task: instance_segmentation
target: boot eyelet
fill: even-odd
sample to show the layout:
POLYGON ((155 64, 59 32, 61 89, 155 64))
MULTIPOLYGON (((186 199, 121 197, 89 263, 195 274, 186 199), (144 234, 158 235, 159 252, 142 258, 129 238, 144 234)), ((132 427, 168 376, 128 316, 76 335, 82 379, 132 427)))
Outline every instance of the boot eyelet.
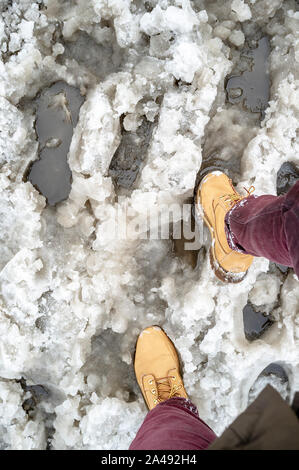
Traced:
POLYGON ((153 382, 153 380, 149 380, 148 384, 149 382, 150 386, 153 382))
POLYGON ((154 390, 153 388, 152 393, 155 394, 156 392, 155 388, 154 390))
POLYGON ((172 380, 175 381, 176 379, 176 377, 172 377, 172 380))
POLYGON ((159 401, 155 399, 154 402, 154 404, 157 404, 158 402, 159 401))

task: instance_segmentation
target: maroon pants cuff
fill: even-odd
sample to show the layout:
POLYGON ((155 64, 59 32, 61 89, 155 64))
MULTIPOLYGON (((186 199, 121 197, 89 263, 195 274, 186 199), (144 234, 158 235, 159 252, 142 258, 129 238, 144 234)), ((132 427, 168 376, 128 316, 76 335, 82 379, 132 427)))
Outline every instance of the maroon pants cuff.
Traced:
POLYGON ((299 274, 299 180, 289 191, 285 196, 274 196, 270 195, 258 196, 250 196, 244 199, 234 206, 226 215, 225 220, 227 240, 230 247, 234 250, 239 252, 256 256, 262 256, 279 264, 293 267, 297 275, 299 274))
POLYGON ((216 438, 215 433, 199 418, 197 409, 190 401, 183 398, 172 398, 158 405, 148 413, 143 423, 130 447, 130 450, 202 450, 207 448, 216 438))

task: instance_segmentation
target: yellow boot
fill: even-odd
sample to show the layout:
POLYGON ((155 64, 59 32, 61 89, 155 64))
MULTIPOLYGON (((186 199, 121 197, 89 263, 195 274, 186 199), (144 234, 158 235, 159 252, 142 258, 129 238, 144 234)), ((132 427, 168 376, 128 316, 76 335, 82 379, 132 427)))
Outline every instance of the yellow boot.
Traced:
POLYGON ((172 342, 161 328, 157 326, 151 326, 142 331, 137 341, 135 357, 135 370, 136 378, 148 407, 151 410, 159 403, 173 397, 179 397, 188 398, 184 386, 179 370, 179 359, 175 348, 172 342))
MULTIPOLYGON (((225 215, 236 203, 243 199, 236 191, 232 184, 232 181, 222 172, 216 171, 206 175, 201 182, 198 189, 195 202, 197 214, 202 215, 210 231, 212 239, 212 245, 210 251, 210 256, 211 264, 217 277, 225 282, 240 282, 245 276, 253 260, 253 256, 240 253, 231 249, 228 244, 225 231, 225 215)), ((252 187, 247 191, 248 193, 246 197, 252 193, 252 187)))

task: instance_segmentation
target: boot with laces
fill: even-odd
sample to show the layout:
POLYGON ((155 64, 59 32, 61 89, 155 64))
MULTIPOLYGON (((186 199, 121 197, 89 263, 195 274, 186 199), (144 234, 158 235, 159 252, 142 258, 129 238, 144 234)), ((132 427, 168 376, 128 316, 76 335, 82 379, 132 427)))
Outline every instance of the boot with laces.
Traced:
POLYGON ((180 373, 179 361, 177 352, 172 342, 161 328, 157 326, 151 326, 142 331, 137 340, 134 366, 137 381, 139 385, 148 408, 151 410, 158 404, 168 399, 175 397, 181 397, 188 399, 180 373))
POLYGON ((239 282, 243 280, 253 260, 253 256, 244 254, 231 249, 228 244, 225 229, 225 217, 228 211, 243 199, 251 195, 254 190, 254 186, 248 190, 245 188, 247 195, 243 197, 235 190, 230 179, 223 173, 219 171, 215 171, 206 175, 201 182, 197 191, 195 205, 197 216, 203 217, 210 231, 212 239, 212 243, 210 251, 210 259, 212 267, 217 277, 224 282, 239 282))

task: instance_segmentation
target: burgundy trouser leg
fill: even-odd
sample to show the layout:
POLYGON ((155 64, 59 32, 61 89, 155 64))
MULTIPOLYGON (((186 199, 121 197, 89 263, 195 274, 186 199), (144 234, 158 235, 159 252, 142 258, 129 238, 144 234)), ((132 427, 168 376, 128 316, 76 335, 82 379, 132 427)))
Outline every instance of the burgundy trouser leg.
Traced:
POLYGON ((234 206, 227 214, 225 219, 227 239, 230 247, 235 250, 240 252, 257 256, 262 256, 270 260, 283 265, 293 267, 299 278, 299 180, 288 192, 285 196, 273 196, 269 195, 259 196, 250 196, 244 199, 234 206))
POLYGON ((172 398, 161 403, 148 413, 143 423, 131 445, 129 450, 202 450, 207 448, 217 437, 213 431, 199 418, 197 409, 190 401, 183 398, 172 398))

